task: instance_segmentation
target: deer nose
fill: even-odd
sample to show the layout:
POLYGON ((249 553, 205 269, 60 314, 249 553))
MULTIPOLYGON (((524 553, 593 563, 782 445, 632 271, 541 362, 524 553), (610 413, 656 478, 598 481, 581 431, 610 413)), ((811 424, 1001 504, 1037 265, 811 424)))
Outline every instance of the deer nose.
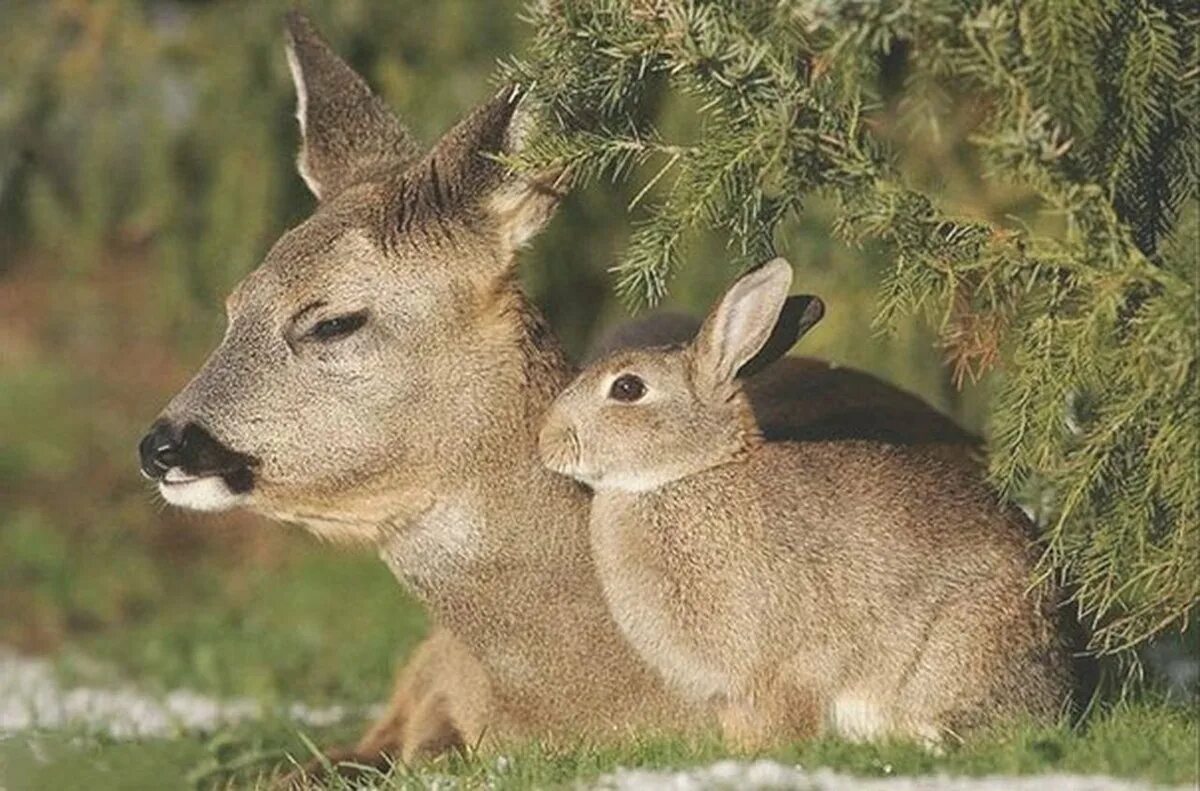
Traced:
POLYGON ((254 485, 254 470, 260 462, 254 456, 237 452, 227 447, 203 426, 190 421, 179 427, 166 419, 159 419, 139 444, 140 467, 144 476, 156 481, 163 481, 171 470, 193 478, 220 475, 230 489, 236 493, 248 492, 254 485))
POLYGON ((161 480, 168 470, 182 465, 182 443, 170 423, 165 420, 159 420, 152 425, 150 430, 142 439, 139 444, 140 468, 143 475, 151 480, 161 480))

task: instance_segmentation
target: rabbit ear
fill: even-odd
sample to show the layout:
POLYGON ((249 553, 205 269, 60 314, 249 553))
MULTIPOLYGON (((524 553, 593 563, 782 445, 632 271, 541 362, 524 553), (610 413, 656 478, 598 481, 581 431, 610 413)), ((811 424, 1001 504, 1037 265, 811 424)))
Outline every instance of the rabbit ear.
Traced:
POLYGON ((796 343, 802 337, 824 317, 825 309, 823 301, 815 295, 795 295, 788 297, 770 336, 758 353, 739 368, 737 376, 741 378, 752 376, 765 368, 786 354, 796 343))
POLYGON ((766 345, 774 330, 786 301, 792 278, 792 267, 783 258, 776 258, 761 267, 746 274, 733 284, 705 320, 694 342, 694 363, 697 375, 715 386, 731 382, 742 367, 766 345))

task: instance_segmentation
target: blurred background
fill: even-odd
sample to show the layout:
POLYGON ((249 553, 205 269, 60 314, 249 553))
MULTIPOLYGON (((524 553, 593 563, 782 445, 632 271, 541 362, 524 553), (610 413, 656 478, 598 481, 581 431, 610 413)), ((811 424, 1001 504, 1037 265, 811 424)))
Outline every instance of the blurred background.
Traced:
MULTIPOLYGON (((260 259, 277 236, 312 210, 313 201, 295 171, 294 97, 283 52, 281 22, 287 3, 160 0, 7 0, 0 7, 0 176, 0 651, 47 657, 69 678, 120 678, 153 689, 188 688, 215 695, 371 704, 383 700, 394 661, 422 634, 424 618, 372 555, 318 545, 301 531, 241 514, 203 516, 167 509, 136 470, 136 441, 168 398, 184 384, 222 334, 224 296, 260 259)), ((427 144, 492 90, 496 61, 520 52, 528 35, 517 1, 315 0, 306 6, 326 35, 427 144)), ((924 397, 978 432, 987 382, 955 384, 929 329, 914 322, 881 329, 871 326, 882 260, 873 249, 849 249, 831 239, 832 210, 816 200, 779 241, 779 249, 798 266, 798 287, 824 297, 829 316, 796 350, 869 370, 924 397)), ((609 271, 630 231, 629 202, 642 186, 636 176, 627 186, 599 185, 571 196, 549 229, 523 257, 523 280, 576 357, 602 328, 628 316, 614 295, 609 271)), ((690 263, 674 281, 669 305, 702 312, 735 273, 720 239, 699 239, 689 250, 690 263)), ((965 200, 991 201, 961 165, 919 150, 909 155, 965 200)), ((661 126, 685 136, 692 111, 664 104, 661 126)), ((948 129, 943 155, 968 127, 948 129)))

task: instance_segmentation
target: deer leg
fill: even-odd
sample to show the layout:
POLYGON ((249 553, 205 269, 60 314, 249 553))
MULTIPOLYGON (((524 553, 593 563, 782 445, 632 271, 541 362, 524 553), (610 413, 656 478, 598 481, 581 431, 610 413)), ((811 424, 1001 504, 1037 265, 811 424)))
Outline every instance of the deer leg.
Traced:
POLYGON ((354 746, 329 749, 324 758, 310 761, 298 771, 284 778, 285 787, 294 787, 299 779, 323 776, 328 764, 341 776, 362 774, 362 765, 384 771, 395 761, 430 758, 448 750, 468 746, 467 738, 483 730, 490 705, 489 692, 482 669, 460 641, 445 629, 435 629, 416 649, 398 673, 391 696, 384 712, 367 730, 354 746), (461 717, 466 728, 456 723, 455 717, 461 717))

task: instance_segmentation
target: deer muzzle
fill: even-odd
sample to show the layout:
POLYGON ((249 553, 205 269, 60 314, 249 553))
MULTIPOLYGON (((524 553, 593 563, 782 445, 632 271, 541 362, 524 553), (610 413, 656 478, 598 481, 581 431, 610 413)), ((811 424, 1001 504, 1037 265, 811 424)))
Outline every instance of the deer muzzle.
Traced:
POLYGON ((258 461, 253 457, 230 449, 199 424, 191 421, 179 426, 165 418, 154 423, 139 444, 140 467, 144 476, 156 482, 165 500, 173 504, 198 510, 224 510, 241 502, 253 489, 258 461))

